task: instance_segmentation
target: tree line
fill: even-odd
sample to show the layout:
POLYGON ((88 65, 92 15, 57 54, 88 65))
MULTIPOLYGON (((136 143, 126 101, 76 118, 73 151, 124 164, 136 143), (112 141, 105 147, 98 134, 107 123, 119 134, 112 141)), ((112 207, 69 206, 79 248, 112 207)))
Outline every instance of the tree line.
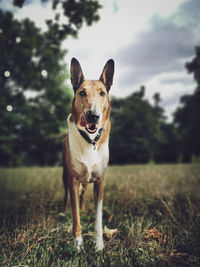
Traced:
MULTIPOLYGON (((72 89, 67 87, 65 83, 67 76, 67 66, 63 63, 65 52, 61 48, 62 41, 69 36, 77 36, 78 32, 83 23, 90 25, 99 19, 98 12, 100 6, 97 1, 88 0, 80 1, 62 1, 64 13, 67 18, 68 24, 60 24, 58 13, 54 21, 47 20, 48 29, 43 33, 29 18, 22 21, 16 20, 11 12, 0 10, 0 145, 0 166, 40 165, 52 165, 61 164, 61 158, 63 139, 67 129, 67 117, 70 111, 70 105, 72 97, 72 89)), ((167 122, 163 109, 160 105, 160 96, 157 92, 154 96, 154 105, 145 99, 145 86, 141 86, 138 91, 125 98, 111 98, 111 117, 112 127, 110 141, 110 164, 146 163, 151 162, 164 163, 189 162, 193 159, 200 157, 200 125, 198 121, 200 113, 200 46, 195 48, 195 56, 190 62, 186 63, 186 69, 194 76, 197 86, 193 94, 181 96, 180 105, 175 112, 172 123, 167 122)), ((14 1, 16 5, 23 6, 23 0, 14 1)), ((54 10, 58 1, 52 1, 54 10)))
POLYGON ((166 163, 189 162, 193 161, 200 162, 200 125, 198 121, 200 116, 200 46, 195 48, 195 55, 193 59, 185 64, 187 70, 191 75, 192 73, 197 85, 193 94, 183 95, 180 99, 180 104, 173 115, 173 121, 169 123, 164 115, 164 110, 159 106, 160 96, 157 92, 154 96, 154 106, 149 101, 144 99, 145 88, 143 85, 139 91, 126 98, 117 99, 113 98, 111 102, 112 106, 111 118, 112 120, 112 127, 110 144, 111 152, 111 163, 117 163, 121 164, 132 163, 145 163, 149 162, 166 163))

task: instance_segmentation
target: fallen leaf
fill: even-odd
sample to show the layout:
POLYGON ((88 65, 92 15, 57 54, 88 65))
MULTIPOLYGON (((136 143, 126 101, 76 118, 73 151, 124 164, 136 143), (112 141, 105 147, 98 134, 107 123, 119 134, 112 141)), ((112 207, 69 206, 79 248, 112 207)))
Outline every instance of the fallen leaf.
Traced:
POLYGON ((108 240, 112 238, 114 234, 119 230, 115 229, 110 229, 105 226, 104 229, 103 234, 104 232, 104 237, 108 239, 108 240))
POLYGON ((166 241, 162 239, 162 233, 160 233, 154 226, 153 228, 149 230, 145 230, 143 236, 144 239, 147 240, 151 239, 152 238, 157 240, 161 242, 165 242, 166 241))

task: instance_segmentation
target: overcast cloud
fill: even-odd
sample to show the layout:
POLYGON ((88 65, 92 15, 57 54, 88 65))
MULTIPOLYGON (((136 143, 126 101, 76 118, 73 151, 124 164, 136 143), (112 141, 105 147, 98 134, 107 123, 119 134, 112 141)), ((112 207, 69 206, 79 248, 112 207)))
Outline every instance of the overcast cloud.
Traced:
MULTIPOLYGON (((189 93, 193 93, 195 86, 192 76, 188 74, 184 66, 194 55, 194 47, 200 44, 200 0, 105 0, 99 0, 103 7, 99 12, 101 18, 99 22, 92 25, 92 27, 84 27, 80 30, 78 39, 68 38, 63 44, 63 48, 69 50, 64 61, 69 65, 72 57, 76 57, 80 62, 84 73, 87 79, 94 79, 98 78, 106 61, 112 57, 115 61, 115 69, 114 82, 112 87, 111 94, 118 97, 124 97, 136 91, 142 84, 146 86, 146 98, 152 102, 152 96, 158 91, 161 95, 161 105, 165 108, 168 119, 177 107, 179 103, 179 98, 184 94, 189 93)), ((54 16, 50 1, 41 6, 41 0, 35 0, 30 2, 15 13, 16 18, 21 19, 28 17, 44 30, 46 29, 45 20, 54 16)), ((0 7, 3 2, 5 7, 13 9, 11 4, 12 0, 0 1, 0 7)), ((70 80, 66 81, 70 84, 70 80)))
MULTIPOLYGON (((200 0, 189 0, 180 6, 177 12, 167 18, 162 18, 158 16, 151 19, 151 27, 149 30, 138 35, 137 41, 131 44, 127 47, 123 49, 118 53, 117 57, 125 71, 120 80, 120 85, 126 87, 145 83, 154 76, 164 73, 183 72, 184 71, 184 63, 194 55, 194 48, 198 43, 200 39, 199 29, 200 19, 200 0)), ((177 82, 184 83, 186 79, 181 80, 180 77, 177 77, 177 82)), ((172 83, 170 76, 162 81, 166 84, 168 78, 170 83, 172 83)), ((176 78, 173 76, 173 82, 176 82, 176 78)))

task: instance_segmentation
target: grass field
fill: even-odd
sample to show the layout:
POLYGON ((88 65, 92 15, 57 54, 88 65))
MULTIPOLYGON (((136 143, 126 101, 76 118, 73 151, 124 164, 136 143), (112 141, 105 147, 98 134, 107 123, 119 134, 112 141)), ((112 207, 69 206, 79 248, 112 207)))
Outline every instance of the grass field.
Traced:
POLYGON ((0 169, 0 266, 108 266, 200 266, 200 165, 148 165, 126 166, 113 166, 108 168, 105 183, 103 222, 107 228, 118 230, 112 238, 105 237, 105 247, 103 251, 96 253, 93 244, 93 236, 94 208, 92 192, 92 184, 87 192, 86 211, 81 213, 81 220, 83 228, 84 249, 79 255, 73 247, 73 240, 71 230, 72 223, 70 209, 66 215, 62 214, 63 208, 62 168, 32 168, 0 169))

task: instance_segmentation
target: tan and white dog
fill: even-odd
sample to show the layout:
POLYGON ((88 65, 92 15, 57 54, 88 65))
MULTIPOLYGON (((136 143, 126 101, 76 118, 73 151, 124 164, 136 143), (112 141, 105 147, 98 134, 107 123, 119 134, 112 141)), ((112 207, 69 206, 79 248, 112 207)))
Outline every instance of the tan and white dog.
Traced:
POLYGON ((74 91, 74 97, 72 101, 71 113, 68 118, 68 134, 65 140, 63 155, 63 179, 65 190, 65 210, 67 206, 68 189, 70 192, 73 223, 73 232, 76 249, 80 250, 82 243, 81 229, 79 209, 79 187, 82 183, 82 192, 80 196, 80 208, 83 208, 83 199, 87 184, 93 182, 94 184, 94 196, 96 213, 95 224, 95 237, 96 249, 97 251, 103 249, 102 212, 104 181, 105 172, 109 159, 109 150, 108 146, 110 129, 110 103, 108 93, 112 84, 114 71, 114 61, 109 59, 104 68, 99 80, 85 80, 83 74, 80 64, 75 58, 72 58, 70 71, 71 73, 71 81, 74 91))

